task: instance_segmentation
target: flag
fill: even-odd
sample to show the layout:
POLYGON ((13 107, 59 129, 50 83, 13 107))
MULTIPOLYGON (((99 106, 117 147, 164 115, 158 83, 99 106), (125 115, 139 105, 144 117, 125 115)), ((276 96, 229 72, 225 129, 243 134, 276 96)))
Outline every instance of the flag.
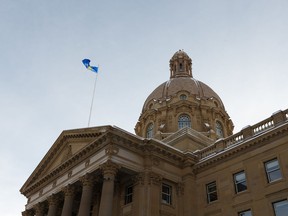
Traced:
POLYGON ((90 60, 88 59, 83 59, 82 62, 87 69, 92 71, 93 72, 98 73, 98 67, 94 66, 90 66, 90 60))

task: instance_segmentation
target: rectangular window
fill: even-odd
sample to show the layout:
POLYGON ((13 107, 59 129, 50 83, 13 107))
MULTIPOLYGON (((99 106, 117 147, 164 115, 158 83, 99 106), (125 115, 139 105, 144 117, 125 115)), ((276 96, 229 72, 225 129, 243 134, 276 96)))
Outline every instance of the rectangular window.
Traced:
POLYGON ((162 203, 168 204, 171 205, 172 203, 172 187, 169 185, 163 183, 162 186, 162 203))
POLYGON ((279 162, 278 164, 278 160, 276 157, 275 159, 265 162, 265 167, 267 178, 267 179, 269 183, 277 180, 282 179, 282 175, 280 169, 279 162))
POLYGON ((246 176, 244 171, 242 171, 233 175, 234 179, 235 192, 237 193, 247 190, 246 176))
POLYGON ((252 216, 252 214, 251 210, 244 210, 246 211, 239 212, 238 215, 239 216, 252 216))
POLYGON ((273 205, 274 212, 275 216, 287 216, 288 208, 288 201, 286 200, 281 200, 283 201, 274 202, 273 205))
POLYGON ((206 185, 207 195, 207 202, 210 203, 217 200, 218 199, 217 192, 216 182, 212 182, 206 185))
POLYGON ((134 186, 130 185, 126 187, 125 190, 125 205, 131 203, 132 202, 133 194, 133 187, 134 186))

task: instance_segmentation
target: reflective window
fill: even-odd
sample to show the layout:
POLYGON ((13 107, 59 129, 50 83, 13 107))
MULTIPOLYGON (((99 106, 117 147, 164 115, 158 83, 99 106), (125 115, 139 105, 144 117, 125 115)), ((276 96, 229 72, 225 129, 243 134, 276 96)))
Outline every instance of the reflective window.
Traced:
POLYGON ((239 211, 238 216, 252 216, 252 214, 251 210, 247 210, 245 211, 240 212, 239 211))
POLYGON ((146 133, 146 137, 148 138, 152 138, 153 136, 153 131, 154 125, 151 123, 150 123, 147 128, 146 133))
POLYGON ((236 193, 240 193, 239 192, 247 190, 246 176, 244 171, 242 171, 233 175, 234 179, 234 184, 236 193))
POLYGON ((191 121, 189 116, 185 114, 184 115, 180 115, 178 119, 178 128, 180 129, 186 127, 191 127, 191 121))
POLYGON ((222 124, 218 121, 216 121, 216 125, 215 126, 216 130, 216 134, 218 138, 223 138, 224 136, 223 128, 222 124))
POLYGON ((277 158, 275 158, 275 159, 265 162, 265 168, 268 182, 272 182, 277 180, 282 179, 282 175, 280 169, 279 163, 277 158))
POLYGON ((287 216, 288 210, 288 202, 287 200, 284 200, 276 202, 273 203, 273 207, 275 215, 276 216, 287 216))
POLYGON ((206 185, 207 195, 207 202, 209 203, 217 200, 218 199, 217 192, 216 182, 212 182, 206 185))
POLYGON ((171 186, 166 184, 162 184, 162 203, 169 204, 171 205, 172 203, 172 188, 171 186))

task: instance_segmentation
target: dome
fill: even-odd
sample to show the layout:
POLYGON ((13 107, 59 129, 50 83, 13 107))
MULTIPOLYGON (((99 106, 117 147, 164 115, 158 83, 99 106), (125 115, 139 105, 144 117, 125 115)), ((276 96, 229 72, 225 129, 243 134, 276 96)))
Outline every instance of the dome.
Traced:
POLYGON ((231 135, 233 130, 233 124, 225 109, 223 102, 216 92, 210 87, 204 83, 194 78, 192 74, 192 59, 183 50, 179 50, 174 54, 170 60, 170 79, 157 87, 147 98, 144 103, 141 114, 135 128, 136 135, 152 138, 163 139, 184 127, 188 127, 213 139, 217 139, 231 135))
POLYGON ((156 88, 147 98, 143 106, 142 112, 148 108, 150 102, 155 100, 160 101, 168 100, 173 97, 177 95, 177 93, 181 91, 189 93, 189 95, 193 95, 196 99, 200 99, 213 100, 218 104, 218 106, 224 109, 224 106, 219 96, 207 85, 206 84, 191 77, 181 77, 177 78, 173 78, 163 83, 156 88))

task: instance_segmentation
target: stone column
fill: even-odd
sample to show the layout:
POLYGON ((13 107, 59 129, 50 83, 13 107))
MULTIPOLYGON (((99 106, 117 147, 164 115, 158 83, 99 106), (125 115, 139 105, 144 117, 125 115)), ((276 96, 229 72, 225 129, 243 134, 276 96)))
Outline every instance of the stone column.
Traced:
POLYGON ((38 203, 37 205, 36 203, 34 210, 35 208, 35 212, 36 216, 44 216, 45 212, 45 207, 44 203, 38 203))
POLYGON ((93 183, 94 185, 93 179, 91 174, 87 174, 80 179, 80 180, 82 183, 82 192, 80 205, 79 209, 78 216, 89 216, 90 214, 91 203, 92 199, 93 189, 93 183))
POLYGON ((64 203, 61 216, 71 216, 72 214, 73 203, 74 199, 75 191, 75 187, 71 185, 67 185, 63 190, 65 196, 64 201, 64 203))
POLYGON ((49 208, 48 207, 48 212, 47 216, 56 216, 57 212, 58 205, 59 199, 56 195, 52 194, 47 200, 48 200, 49 208))
POLYGON ((99 215, 104 216, 112 216, 113 208, 113 204, 114 186, 114 182, 117 171, 120 167, 116 164, 109 160, 106 163, 102 164, 100 168, 102 169, 103 175, 103 181, 101 197, 99 213, 99 215))

